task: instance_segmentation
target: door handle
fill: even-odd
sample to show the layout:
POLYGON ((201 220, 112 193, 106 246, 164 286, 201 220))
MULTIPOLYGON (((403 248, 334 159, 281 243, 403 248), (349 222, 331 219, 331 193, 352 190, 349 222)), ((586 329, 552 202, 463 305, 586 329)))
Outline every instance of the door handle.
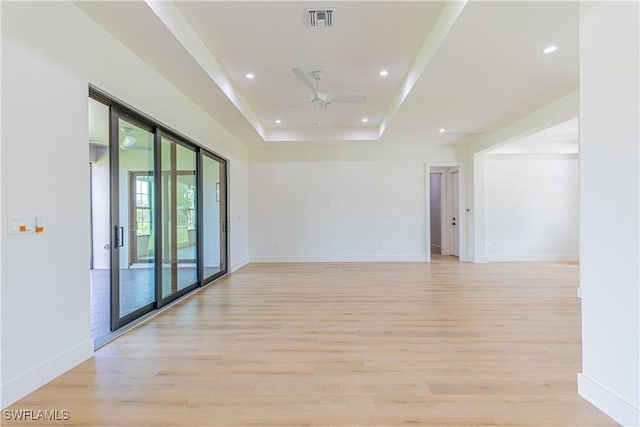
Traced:
POLYGON ((114 247, 116 248, 125 246, 124 245, 124 227, 120 227, 116 225, 114 228, 115 235, 114 238, 114 247))

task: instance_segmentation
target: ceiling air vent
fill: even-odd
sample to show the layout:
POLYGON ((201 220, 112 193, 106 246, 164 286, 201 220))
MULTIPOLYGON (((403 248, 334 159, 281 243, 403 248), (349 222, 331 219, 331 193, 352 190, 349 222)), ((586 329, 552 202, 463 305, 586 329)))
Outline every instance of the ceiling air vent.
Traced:
POLYGON ((318 28, 331 27, 333 24, 333 9, 311 9, 307 10, 308 16, 308 24, 310 28, 318 28))

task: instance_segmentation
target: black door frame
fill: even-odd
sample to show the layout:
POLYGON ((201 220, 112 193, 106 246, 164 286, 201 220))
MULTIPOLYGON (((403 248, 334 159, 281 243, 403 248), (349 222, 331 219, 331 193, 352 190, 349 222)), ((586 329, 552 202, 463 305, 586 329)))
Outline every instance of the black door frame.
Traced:
MULTIPOLYGON (((123 316, 120 316, 120 252, 120 248, 124 247, 124 239, 131 240, 131 233, 126 237, 124 230, 129 227, 129 221, 125 224, 120 224, 120 166, 119 121, 122 119, 151 133, 155 133, 155 127, 132 115, 122 111, 114 105, 110 105, 110 162, 111 230, 111 269, 110 273, 111 287, 111 330, 113 331, 157 308, 157 297, 151 302, 123 316)), ((157 199, 157 175, 154 164, 153 179, 154 195, 157 199)), ((154 232, 156 232, 159 218, 156 211, 153 215, 154 232)), ((130 246, 136 243, 129 241, 130 246)))
POLYGON ((110 135, 109 139, 110 165, 110 184, 111 276, 110 294, 111 298, 111 328, 112 332, 141 317, 172 302, 195 289, 206 285, 229 272, 228 189, 228 160, 212 152, 184 135, 165 126, 160 122, 89 84, 89 97, 110 107, 110 135), (123 237, 119 222, 119 118, 121 118, 154 134, 154 199, 153 203, 155 210, 153 223, 155 252, 154 259, 155 296, 154 301, 122 317, 119 316, 120 294, 119 271, 120 267, 119 246, 123 237), (162 236, 161 231, 162 222, 160 181, 161 177, 161 137, 165 137, 196 152, 196 194, 197 282, 162 299, 162 258, 157 252, 161 245, 162 236), (204 156, 217 161, 220 167, 220 247, 221 265, 220 271, 208 277, 204 277, 203 251, 204 231, 202 226, 203 210, 202 202, 203 188, 202 165, 204 156))

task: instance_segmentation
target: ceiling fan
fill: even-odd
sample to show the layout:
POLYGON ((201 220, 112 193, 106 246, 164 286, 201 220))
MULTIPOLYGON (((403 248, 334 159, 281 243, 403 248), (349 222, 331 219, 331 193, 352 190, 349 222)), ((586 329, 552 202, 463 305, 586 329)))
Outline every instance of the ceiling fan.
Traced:
POLYGON ((138 143, 138 138, 135 136, 130 134, 133 129, 130 127, 122 127, 121 130, 124 134, 121 145, 120 144, 121 149, 126 150, 151 151, 151 147, 143 144, 138 143))
POLYGON ((293 68, 292 71, 301 82, 312 92, 312 97, 305 103, 313 103, 316 109, 323 109, 332 103, 359 103, 366 102, 367 96, 362 94, 346 93, 338 93, 324 92, 319 90, 319 82, 324 76, 324 71, 313 71, 309 74, 315 81, 315 86, 309 77, 299 68, 293 68))

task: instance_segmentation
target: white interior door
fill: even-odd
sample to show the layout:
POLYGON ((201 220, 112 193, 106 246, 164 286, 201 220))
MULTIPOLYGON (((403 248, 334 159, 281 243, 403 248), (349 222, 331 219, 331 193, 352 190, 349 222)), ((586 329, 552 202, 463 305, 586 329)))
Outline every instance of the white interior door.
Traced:
POLYGON ((450 204, 451 208, 450 213, 451 235, 450 254, 455 256, 459 256, 459 199, 458 195, 459 175, 459 170, 454 170, 449 174, 450 180, 449 192, 450 198, 450 204))

